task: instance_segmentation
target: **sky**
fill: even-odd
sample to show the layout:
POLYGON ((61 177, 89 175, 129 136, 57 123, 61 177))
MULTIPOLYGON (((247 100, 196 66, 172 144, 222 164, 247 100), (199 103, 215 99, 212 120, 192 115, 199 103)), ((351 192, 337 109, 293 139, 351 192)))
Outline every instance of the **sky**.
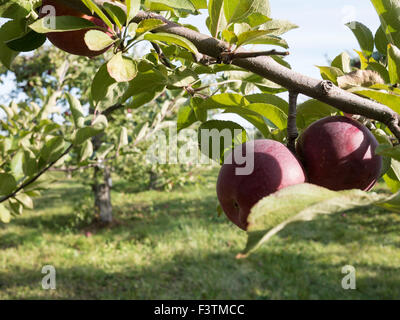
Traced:
MULTIPOLYGON (((356 39, 350 30, 344 24, 348 22, 356 20, 365 24, 374 32, 379 26, 379 19, 370 1, 366 0, 337 0, 333 1, 319 0, 270 0, 271 8, 271 18, 278 19, 288 20, 293 23, 297 24, 299 28, 291 31, 283 36, 289 45, 290 56, 286 58, 289 62, 294 70, 312 77, 320 78, 319 72, 315 65, 327 65, 327 58, 332 59, 343 51, 348 51, 350 54, 355 56, 354 49, 359 49, 356 39)), ((205 15, 195 17, 191 17, 183 22, 194 24, 204 33, 208 33, 205 23, 205 15)), ((0 85, 0 96, 6 97, 10 89, 10 81, 6 81, 6 85, 0 85)))
MULTIPOLYGON (((288 20, 300 27, 291 31, 282 37, 289 43, 290 56, 286 58, 291 64, 293 69, 306 75, 318 78, 320 77, 319 71, 314 65, 327 65, 327 57, 332 59, 342 52, 346 51, 355 56, 354 49, 359 49, 357 42, 353 34, 344 24, 351 21, 358 21, 367 25, 374 34, 380 24, 379 19, 370 1, 366 0, 337 0, 333 1, 319 0, 270 0, 271 10, 271 17, 275 19, 288 20)), ((185 23, 190 23, 196 25, 202 33, 208 33, 205 23, 205 15, 184 19, 185 23)))

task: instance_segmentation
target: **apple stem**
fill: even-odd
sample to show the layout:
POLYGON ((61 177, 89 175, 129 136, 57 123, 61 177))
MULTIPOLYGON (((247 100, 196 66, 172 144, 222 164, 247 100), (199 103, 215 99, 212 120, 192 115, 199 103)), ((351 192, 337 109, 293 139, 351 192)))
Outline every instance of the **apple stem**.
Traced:
POLYGON ((297 123, 296 125, 297 105, 297 101, 299 93, 293 91, 289 91, 289 113, 288 117, 287 134, 287 141, 288 139, 287 145, 290 151, 295 154, 296 152, 295 146, 296 140, 298 136, 297 123))

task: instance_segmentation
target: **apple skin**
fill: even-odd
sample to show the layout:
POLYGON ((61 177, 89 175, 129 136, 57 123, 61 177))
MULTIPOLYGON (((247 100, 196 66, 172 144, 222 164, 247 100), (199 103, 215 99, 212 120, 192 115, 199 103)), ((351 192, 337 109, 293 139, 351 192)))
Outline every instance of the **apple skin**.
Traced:
POLYGON ((298 156, 304 167, 310 183, 315 184, 336 191, 340 190, 357 189, 368 191, 373 187, 379 177, 382 165, 382 160, 381 156, 375 155, 375 150, 378 145, 377 141, 371 132, 364 126, 358 122, 347 117, 338 116, 324 118, 312 124, 302 133, 297 142, 296 148, 298 156))
POLYGON ((254 142, 254 171, 249 175, 236 175, 236 168, 244 166, 239 165, 234 161, 230 164, 224 163, 220 170, 217 182, 217 196, 223 210, 229 219, 241 229, 246 230, 248 225, 247 218, 252 207, 261 199, 279 190, 289 186, 306 182, 306 177, 301 164, 286 146, 276 141, 265 139, 251 141, 236 147, 233 152, 234 154, 240 149, 245 156, 246 144, 254 142))
MULTIPOLYGON (((84 40, 85 34, 91 29, 84 29, 75 31, 59 32, 48 33, 47 36, 48 40, 55 46, 60 49, 71 54, 89 57, 94 57, 102 54, 108 50, 111 46, 99 51, 93 51, 88 48, 84 40)), ((83 18, 92 22, 96 25, 102 27, 111 38, 112 36, 112 30, 99 18, 87 15, 76 10, 63 5, 53 0, 43 0, 42 6, 50 5, 55 7, 56 12, 56 16, 73 16, 83 18)), ((40 17, 47 15, 41 13, 40 17)))

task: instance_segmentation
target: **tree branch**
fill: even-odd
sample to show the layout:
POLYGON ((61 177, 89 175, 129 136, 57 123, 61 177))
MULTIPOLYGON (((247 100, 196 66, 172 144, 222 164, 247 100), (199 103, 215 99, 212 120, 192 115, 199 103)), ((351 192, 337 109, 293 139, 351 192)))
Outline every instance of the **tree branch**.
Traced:
POLYGON ((46 172, 57 163, 60 159, 66 155, 72 150, 73 146, 72 143, 58 158, 50 163, 37 174, 32 178, 24 183, 19 187, 12 193, 8 195, 3 197, 0 199, 0 203, 1 203, 17 195, 19 191, 20 191, 36 181, 46 172))
MULTIPOLYGON (((400 140, 400 128, 399 124, 400 116, 390 108, 384 105, 368 99, 351 93, 339 88, 331 83, 306 76, 285 67, 278 63, 272 58, 268 56, 260 56, 252 58, 234 59, 232 64, 259 75, 291 91, 300 93, 330 105, 344 112, 354 114, 358 114, 383 123, 389 128, 396 137, 400 140)), ((157 19, 162 21, 166 24, 153 32, 166 32, 184 37, 193 43, 201 54, 211 57, 219 61, 221 60, 221 54, 230 50, 229 46, 227 43, 172 22, 160 15, 150 12, 140 11, 133 20, 136 24, 147 19, 157 19)), ((79 0, 57 0, 75 8, 84 4, 79 0)), ((95 0, 96 3, 100 5, 110 0, 95 0)), ((236 52, 241 53, 249 52, 240 47, 236 52)), ((126 10, 125 5, 119 4, 122 8, 126 10)))
MULTIPOLYGON (((400 139, 399 115, 391 109, 384 105, 341 89, 330 82, 318 80, 301 74, 283 66, 267 55, 253 58, 234 59, 231 63, 261 76, 278 84, 292 91, 300 93, 330 105, 346 113, 358 114, 381 122, 388 126, 395 136, 400 139)), ((137 22, 147 19, 158 19, 166 23, 165 25, 155 30, 155 32, 166 32, 184 37, 193 43, 197 48, 199 52, 207 56, 217 59, 221 59, 221 53, 228 51, 230 46, 227 43, 184 27, 170 21, 161 16, 151 12, 145 12, 141 11, 132 21, 137 22)), ((239 49, 238 52, 249 52, 243 49, 239 49)))

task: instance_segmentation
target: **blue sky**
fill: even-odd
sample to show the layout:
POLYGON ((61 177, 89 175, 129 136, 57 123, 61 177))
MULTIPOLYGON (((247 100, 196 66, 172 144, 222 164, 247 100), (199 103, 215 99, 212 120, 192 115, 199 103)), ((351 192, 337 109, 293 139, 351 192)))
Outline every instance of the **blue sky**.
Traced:
MULTIPOLYGON (((272 18, 277 19, 285 19, 297 24, 299 28, 291 31, 284 36, 289 44, 291 54, 287 59, 291 64, 293 69, 304 74, 318 78, 320 77, 318 70, 314 65, 327 65, 327 57, 332 59, 341 52, 347 50, 350 54, 354 53, 353 49, 358 49, 358 45, 355 38, 350 30, 344 26, 345 23, 354 20, 360 21, 370 27, 373 32, 379 27, 379 20, 370 1, 364 0, 337 0, 333 1, 319 0, 270 0, 272 11, 272 18)), ((205 24, 205 15, 195 17, 191 17, 188 21, 200 28, 201 32, 208 33, 205 24)), ((10 81, 4 85, 0 85, 0 95, 6 97, 10 89, 10 81)))

